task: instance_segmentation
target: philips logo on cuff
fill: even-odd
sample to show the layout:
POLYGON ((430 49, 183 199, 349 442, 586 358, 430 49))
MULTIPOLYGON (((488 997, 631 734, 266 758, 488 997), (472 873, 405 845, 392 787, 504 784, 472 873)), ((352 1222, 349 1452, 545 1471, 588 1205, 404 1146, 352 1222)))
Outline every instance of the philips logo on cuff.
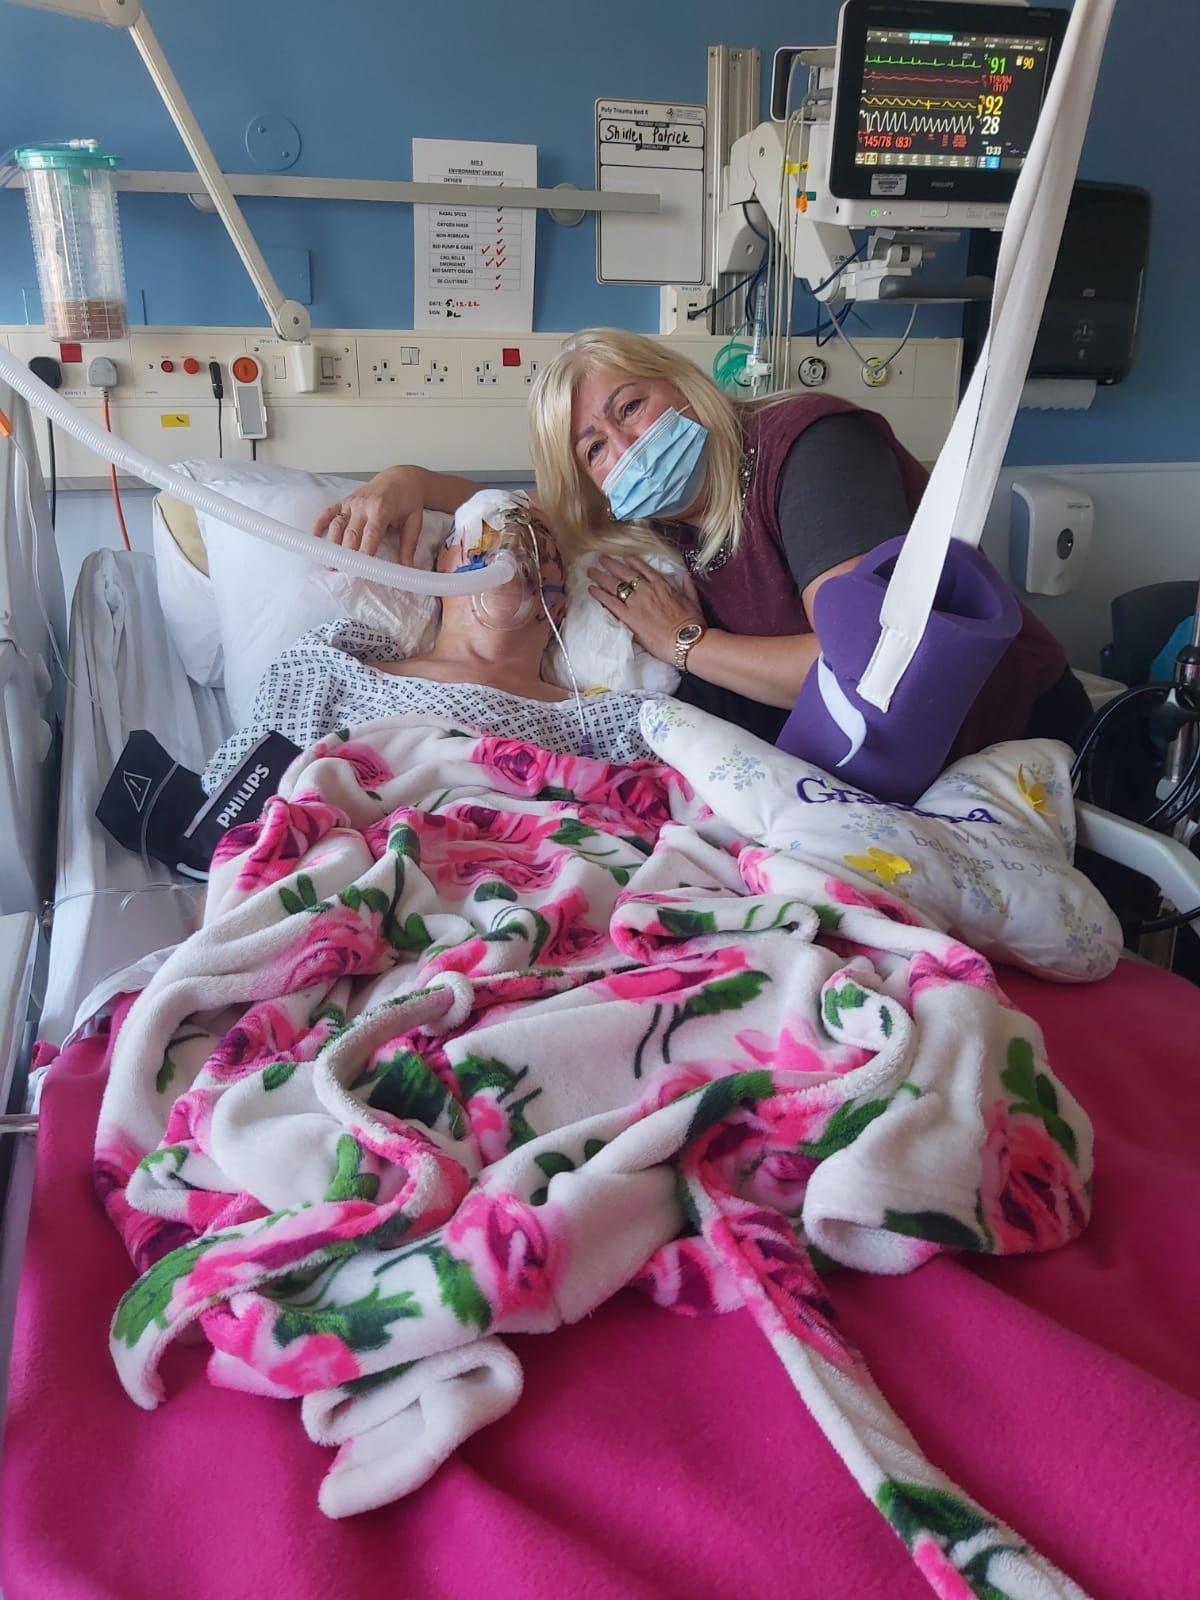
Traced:
POLYGON ((260 787, 263 782, 271 777, 271 769, 260 762, 246 776, 218 813, 215 820, 223 829, 232 826, 246 805, 260 787))

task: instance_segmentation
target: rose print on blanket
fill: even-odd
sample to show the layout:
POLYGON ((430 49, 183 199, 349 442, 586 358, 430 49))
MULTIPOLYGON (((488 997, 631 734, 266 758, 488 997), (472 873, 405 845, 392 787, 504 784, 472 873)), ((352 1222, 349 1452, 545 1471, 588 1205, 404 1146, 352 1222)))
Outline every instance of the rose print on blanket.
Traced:
POLYGON ((552 1225, 548 1224, 546 1210, 537 1211, 508 1192, 474 1188, 443 1230, 443 1242, 451 1257, 468 1267, 490 1310, 490 1322, 507 1319, 519 1312, 544 1309, 552 1300, 554 1280, 558 1269, 552 1225))
POLYGON ((986 1108, 980 1209, 996 1250, 1006 1254, 1054 1248, 1074 1238, 1086 1225, 1090 1204, 1077 1167, 1078 1145, 1074 1129, 1062 1114, 1057 1091, 1048 1074, 1037 1070, 1032 1044, 1023 1037, 1011 1040, 1002 1083, 1015 1099, 994 1101, 986 1108))
MULTIPOLYGON (((297 760, 269 828, 255 824, 213 874, 209 924, 138 1003, 115 1041, 96 1180, 143 1273, 119 1307, 111 1345, 122 1383, 147 1408, 162 1396, 154 1372, 164 1345, 198 1317, 215 1350, 210 1376, 267 1395, 318 1395, 322 1408, 370 1392, 373 1417, 423 1398, 423 1365, 504 1329, 546 1330, 634 1281, 657 1303, 694 1317, 747 1305, 866 1495, 876 1497, 884 1464, 863 1440, 888 1438, 890 1496, 879 1500, 931 1588, 942 1596, 995 1595, 1026 1552, 1011 1534, 947 1490, 922 1500, 933 1476, 885 1405, 833 1315, 839 1284, 818 1274, 851 1249, 829 1206, 846 1204, 891 1271, 951 1247, 1006 1252, 1058 1243, 1083 1224, 1091 1150, 1084 1117, 1051 1077, 1032 1026, 1001 1002, 988 966, 889 895, 845 883, 839 853, 753 847, 718 815, 706 821, 678 777, 652 762, 623 767, 401 722, 374 725, 359 742, 379 758, 297 760), (901 1183, 912 1140, 929 1128, 982 1182, 980 1194, 949 1192, 931 1161, 928 1199, 901 1183), (454 1024, 425 994, 438 971, 456 971, 454 1024), (413 804, 392 808, 368 784, 393 782, 413 804), (355 826, 331 801, 360 784, 355 826), (265 895, 234 889, 239 870, 271 887, 265 895), (930 1092, 949 1073, 953 1093, 930 1092)), ((371 1454, 383 1430, 338 1478, 338 1493, 379 1505, 405 1461, 371 1454)))
POLYGON ((390 954, 391 946, 356 911, 346 906, 332 906, 307 925, 301 938, 275 966, 271 981, 277 994, 286 995, 318 985, 327 986, 344 977, 381 969, 386 951, 390 954))
POLYGON ((205 1073, 220 1082, 231 1082, 243 1076, 250 1069, 291 1052, 297 1041, 299 1030, 284 1008, 276 1002, 262 1001, 246 1010, 238 1022, 222 1036, 216 1048, 205 1062, 205 1073))
POLYGON ((876 1504, 911 1553, 913 1561, 939 1600, 1008 1600, 1008 1592, 989 1580, 989 1570, 996 1556, 1013 1550, 1014 1540, 1003 1527, 967 1499, 944 1488, 885 1478, 875 1495, 876 1504), (952 1559, 951 1553, 958 1548, 964 1551, 961 1566, 952 1559))
POLYGON ((722 1314, 742 1308, 743 1300, 735 1279, 715 1256, 707 1242, 696 1236, 673 1241, 657 1251, 631 1284, 660 1307, 684 1316, 695 1317, 722 1314))
POLYGON ((360 787, 374 798, 385 783, 389 782, 396 776, 374 747, 364 742, 347 739, 338 743, 321 742, 312 750, 312 755, 336 759, 348 763, 354 772, 356 780, 360 787))
POLYGON ((224 834, 215 848, 212 863, 213 870, 237 856, 242 856, 233 887, 240 892, 255 892, 293 874, 299 860, 333 829, 348 826, 348 819, 344 811, 314 795, 294 798, 290 801, 275 795, 268 799, 258 820, 236 826, 224 834))
POLYGON ((987 959, 964 945, 952 942, 938 952, 922 951, 915 954, 909 964, 908 981, 910 996, 914 998, 927 989, 943 987, 949 984, 963 984, 986 992, 999 999, 1001 995, 994 971, 987 959))

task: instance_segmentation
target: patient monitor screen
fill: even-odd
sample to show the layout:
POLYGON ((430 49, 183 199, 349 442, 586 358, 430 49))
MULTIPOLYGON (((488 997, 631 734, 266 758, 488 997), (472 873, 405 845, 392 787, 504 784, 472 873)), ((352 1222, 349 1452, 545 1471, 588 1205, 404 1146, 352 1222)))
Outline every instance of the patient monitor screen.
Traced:
POLYGON ((1017 172, 1028 153, 1048 79, 1051 54, 1050 38, 1003 34, 868 27, 854 147, 855 167, 891 169, 968 168, 1017 172))

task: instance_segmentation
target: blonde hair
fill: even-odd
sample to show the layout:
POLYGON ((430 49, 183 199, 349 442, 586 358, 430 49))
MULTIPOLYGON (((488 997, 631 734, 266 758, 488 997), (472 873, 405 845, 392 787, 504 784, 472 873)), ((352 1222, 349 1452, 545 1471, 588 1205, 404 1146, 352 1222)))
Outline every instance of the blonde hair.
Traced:
POLYGON ((572 404, 582 377, 604 370, 668 382, 682 393, 693 415, 708 430, 706 487, 699 522, 700 537, 695 566, 702 573, 726 542, 736 552, 742 526, 742 499, 739 473, 743 444, 736 405, 702 370, 672 348, 648 337, 618 329, 597 328, 581 331, 538 373, 530 394, 531 441, 539 503, 555 531, 573 553, 620 544, 636 549, 662 551, 665 546, 651 523, 644 521, 614 525, 606 498, 585 473, 572 443, 572 404))

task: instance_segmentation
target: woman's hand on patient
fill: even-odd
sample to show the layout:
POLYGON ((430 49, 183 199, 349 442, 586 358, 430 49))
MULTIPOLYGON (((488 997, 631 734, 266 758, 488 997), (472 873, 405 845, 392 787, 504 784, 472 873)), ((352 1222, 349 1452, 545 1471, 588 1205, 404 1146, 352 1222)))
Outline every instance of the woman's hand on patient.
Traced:
POLYGON ((694 585, 686 573, 682 574, 684 586, 682 591, 668 578, 639 557, 607 555, 592 563, 589 573, 589 593, 616 618, 627 626, 641 645, 658 659, 673 665, 675 658, 675 640, 678 629, 686 623, 705 621, 694 585), (624 601, 618 595, 618 586, 623 583, 634 585, 624 601))
POLYGON ((421 469, 403 465, 387 469, 346 497, 325 508, 314 522, 313 533, 345 548, 375 555, 387 532, 395 530, 399 539, 398 560, 406 565, 412 563, 421 530, 424 505, 424 490, 421 469))

